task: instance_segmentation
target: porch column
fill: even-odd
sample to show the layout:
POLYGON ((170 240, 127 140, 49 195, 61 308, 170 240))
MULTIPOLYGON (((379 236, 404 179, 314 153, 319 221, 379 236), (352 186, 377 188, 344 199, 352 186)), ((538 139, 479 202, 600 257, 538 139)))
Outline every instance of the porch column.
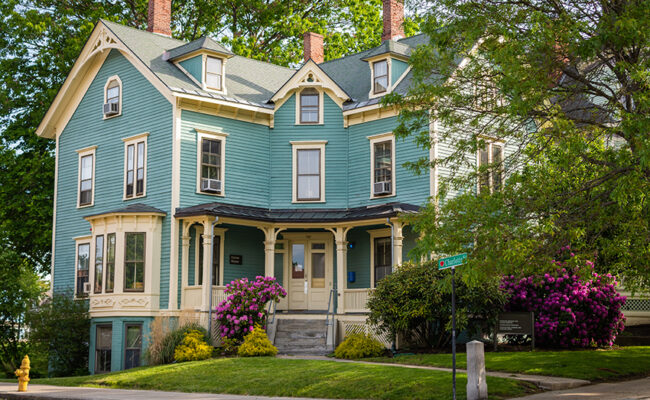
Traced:
POLYGON ((210 301, 210 297, 212 294, 212 286, 209 280, 210 269, 212 268, 210 255, 212 243, 212 238, 209 234, 212 225, 208 222, 204 222, 204 234, 202 235, 203 241, 203 256, 202 299, 202 305, 201 309, 204 311, 208 311, 210 301))
POLYGON ((346 277, 347 271, 347 246, 348 242, 346 240, 347 233, 350 228, 338 227, 329 230, 334 234, 335 238, 337 253, 337 311, 336 309, 337 314, 345 314, 345 297, 344 293, 347 287, 347 281, 346 277))
POLYGON ((186 222, 183 222, 182 249, 181 272, 182 275, 181 280, 181 309, 184 305, 184 288, 188 286, 189 262, 189 251, 190 241, 189 230, 190 224, 186 222))
POLYGON ((393 246, 392 250, 393 254, 393 263, 392 268, 394 272, 395 267, 402 264, 403 258, 402 251, 403 253, 403 228, 404 224, 400 221, 396 220, 392 221, 393 231, 393 246))
POLYGON ((265 233, 265 239, 264 243, 265 247, 265 277, 274 277, 275 246, 277 235, 286 228, 264 227, 257 227, 265 233))

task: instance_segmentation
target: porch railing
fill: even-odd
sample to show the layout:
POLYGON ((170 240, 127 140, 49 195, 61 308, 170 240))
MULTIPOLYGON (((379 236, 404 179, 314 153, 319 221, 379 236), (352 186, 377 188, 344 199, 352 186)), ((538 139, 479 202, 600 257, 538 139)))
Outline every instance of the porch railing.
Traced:
POLYGON ((367 307, 367 303, 370 293, 375 289, 362 288, 364 289, 344 289, 344 303, 346 312, 359 313, 365 313, 369 311, 367 307))
MULTIPOLYGON (((183 287, 182 304, 183 309, 201 309, 203 305, 203 286, 189 286, 184 288, 183 287)), ((224 292, 225 288, 224 286, 212 286, 212 301, 213 307, 216 307, 219 303, 227 298, 224 292)))

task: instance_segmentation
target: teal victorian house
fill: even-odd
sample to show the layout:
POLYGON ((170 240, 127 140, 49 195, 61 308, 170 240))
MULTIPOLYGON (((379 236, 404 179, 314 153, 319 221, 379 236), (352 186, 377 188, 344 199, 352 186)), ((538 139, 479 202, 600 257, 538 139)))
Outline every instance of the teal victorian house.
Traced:
MULTIPOLYGON (((238 277, 275 276, 289 293, 277 306, 278 336, 284 319, 299 320, 326 331, 326 319, 336 321, 325 335, 330 342, 364 325, 368 291, 406 259, 417 238, 397 217, 416 211, 435 193, 439 170, 416 176, 402 167, 403 162, 447 151, 443 142, 430 151, 419 148, 412 140, 397 140, 393 135, 398 110, 380 106, 381 97, 393 91, 405 91, 410 81, 409 53, 427 38, 423 36, 402 37, 403 4, 396 0, 384 0, 384 41, 378 48, 323 63, 323 37, 313 33, 305 34, 305 62, 298 70, 237 56, 208 37, 187 43, 170 38, 170 0, 150 0, 148 32, 100 20, 36 133, 56 141, 56 166, 52 280, 53 292, 69 292, 89 302, 91 319, 90 370, 95 373, 118 370, 140 365, 151 320, 157 316, 174 316, 188 312, 207 325, 208 310, 224 298, 224 285, 238 277)), ((477 164, 502 156, 504 145, 497 143, 477 156, 477 164)), ((291 343, 275 339, 281 350, 291 351, 291 343)))

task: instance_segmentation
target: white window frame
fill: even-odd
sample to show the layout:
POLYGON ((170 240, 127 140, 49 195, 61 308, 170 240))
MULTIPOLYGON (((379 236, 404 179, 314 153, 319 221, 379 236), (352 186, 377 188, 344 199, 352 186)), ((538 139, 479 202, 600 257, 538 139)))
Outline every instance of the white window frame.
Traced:
POLYGON ((226 193, 225 189, 226 187, 226 161, 225 163, 226 155, 226 138, 230 135, 222 132, 209 131, 200 129, 194 129, 197 133, 197 162, 196 193, 206 195, 225 197, 226 193), (221 141, 221 193, 210 193, 201 191, 202 143, 203 139, 217 140, 221 141))
POLYGON ((103 120, 114 118, 122 115, 122 111, 123 87, 122 82, 118 75, 114 75, 109 77, 106 82, 104 88, 104 104, 106 104, 108 99, 107 98, 107 91, 109 86, 112 81, 117 81, 119 88, 118 112, 119 113, 109 116, 103 115, 103 120))
POLYGON ((93 289, 94 274, 94 258, 95 256, 93 247, 94 241, 94 237, 91 235, 87 236, 80 236, 74 238, 75 244, 74 250, 75 254, 74 275, 74 299, 88 299, 94 293, 93 289), (80 295, 77 290, 78 268, 79 262, 78 258, 79 254, 79 246, 85 244, 89 244, 89 261, 88 280, 91 284, 91 288, 90 292, 86 295, 82 294, 80 295))
MULTIPOLYGON (((379 229, 367 230, 370 237, 370 287, 375 289, 375 273, 374 269, 375 267, 374 263, 375 253, 375 239, 380 238, 387 237, 391 237, 391 228, 381 228, 379 229)), ((391 264, 395 263, 394 262, 394 246, 391 246, 391 264)))
POLYGON ((395 138, 393 132, 384 133, 367 137, 370 145, 370 199, 378 199, 396 196, 396 168, 395 170, 396 162, 395 157, 396 153, 395 144, 395 138), (375 143, 387 142, 385 141, 391 141, 391 193, 386 195, 374 195, 375 161, 375 143))
POLYGON ((328 141, 326 140, 321 140, 317 141, 291 141, 292 149, 292 203, 325 203, 325 147, 328 141), (320 150, 320 199, 316 200, 298 200, 297 175, 298 169, 297 163, 298 159, 297 154, 298 150, 320 150))
MULTIPOLYGON (((202 54, 202 80, 201 85, 203 90, 222 94, 226 94, 226 87, 225 82, 226 78, 225 69, 227 58, 225 57, 209 54, 202 54), (221 89, 212 88, 207 85, 207 62, 208 58, 217 58, 221 60, 221 89)), ((178 60, 179 62, 186 59, 186 58, 178 60)))
POLYGON ((302 88, 295 93, 296 98, 295 100, 296 106, 295 125, 311 126, 316 125, 324 125, 324 97, 322 88, 309 86, 302 88), (315 89, 318 93, 319 108, 318 111, 318 122, 301 122, 301 96, 303 91, 309 89, 315 89))
POLYGON ((121 139, 124 143, 124 171, 123 180, 124 178, 123 187, 123 201, 125 201, 145 197, 147 188, 147 162, 148 144, 147 140, 149 132, 144 133, 121 139), (144 142, 143 185, 143 193, 137 196, 137 143, 144 142), (128 148, 130 145, 134 145, 134 192, 131 197, 127 197, 127 179, 128 157, 128 148))
MULTIPOLYGON (((194 242, 195 244, 194 249, 195 253, 194 258, 194 282, 193 286, 188 283, 188 287, 198 287, 203 286, 196 283, 200 279, 198 279, 200 267, 199 266, 199 257, 200 237, 203 233, 204 229, 203 225, 198 224, 194 226, 195 232, 194 242)), ((212 285, 215 286, 223 286, 224 272, 224 265, 225 259, 224 255, 225 247, 225 232, 229 229, 225 228, 220 228, 214 227, 214 236, 220 238, 219 252, 220 258, 218 285, 212 285)))
MULTIPOLYGON (((487 147, 488 151, 488 165, 491 165, 493 162, 493 154, 492 150, 493 146, 497 146, 501 148, 501 162, 503 163, 505 155, 505 143, 501 140, 491 139, 487 138, 483 138, 487 147)), ((490 193, 494 192, 493 181, 493 173, 491 169, 488 173, 488 185, 490 193)), ((481 166, 480 161, 480 155, 481 149, 479 148, 476 153, 476 167, 478 172, 481 166)), ((481 194, 481 176, 480 173, 477 177, 477 194, 481 194)), ((503 186, 505 180, 503 164, 498 167, 500 169, 501 175, 501 185, 503 186)))
POLYGON ((91 207, 94 205, 95 183, 96 174, 95 176, 96 156, 96 151, 97 145, 77 150, 76 151, 78 154, 78 171, 76 201, 77 208, 91 207), (91 189, 91 203, 82 205, 80 203, 81 173, 82 158, 87 156, 92 156, 93 162, 92 166, 91 189))

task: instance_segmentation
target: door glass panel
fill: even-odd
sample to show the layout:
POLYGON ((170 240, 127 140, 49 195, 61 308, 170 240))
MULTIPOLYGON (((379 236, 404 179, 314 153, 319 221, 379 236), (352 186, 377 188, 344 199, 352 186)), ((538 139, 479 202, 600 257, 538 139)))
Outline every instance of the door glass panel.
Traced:
POLYGON ((304 244, 292 244, 292 279, 304 279, 304 263, 305 259, 304 252, 305 248, 304 244))
POLYGON ((325 253, 312 253, 311 258, 312 265, 311 266, 312 270, 311 277, 312 288, 325 288, 325 253))
POLYGON ((324 250, 325 248, 325 243, 313 243, 311 248, 313 249, 311 250, 324 250))

